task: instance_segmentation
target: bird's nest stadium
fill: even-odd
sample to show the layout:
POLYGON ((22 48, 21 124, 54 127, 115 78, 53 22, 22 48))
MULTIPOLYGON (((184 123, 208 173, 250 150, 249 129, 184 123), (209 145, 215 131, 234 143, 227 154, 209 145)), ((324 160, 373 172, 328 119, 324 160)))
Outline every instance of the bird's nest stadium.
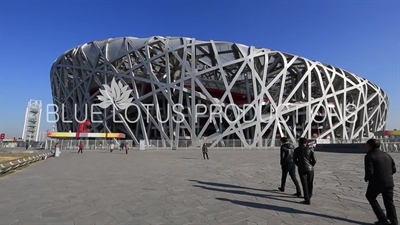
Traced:
POLYGON ((195 147, 204 139, 213 146, 218 145, 231 139, 240 140, 242 147, 275 146, 280 136, 286 136, 294 142, 300 137, 327 139, 347 139, 368 138, 385 128, 388 108, 388 97, 382 89, 368 80, 336 67, 283 52, 234 43, 217 41, 200 41, 192 38, 155 36, 148 38, 125 37, 87 43, 69 50, 60 56, 53 64, 50 75, 53 100, 63 118, 57 122, 57 131, 73 131, 79 128, 77 120, 91 120, 91 132, 121 132, 136 143, 140 140, 162 140, 167 147, 188 139, 195 147))

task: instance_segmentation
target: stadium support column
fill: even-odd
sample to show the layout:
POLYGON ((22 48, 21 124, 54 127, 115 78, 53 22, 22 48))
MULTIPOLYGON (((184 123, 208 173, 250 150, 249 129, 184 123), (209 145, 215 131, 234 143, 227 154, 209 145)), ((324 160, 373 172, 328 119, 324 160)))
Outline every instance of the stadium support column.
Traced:
MULTIPOLYGON (((354 137, 359 140, 361 142, 363 135, 364 137, 363 133, 364 134, 365 127, 364 125, 366 124, 361 124, 360 123, 359 128, 358 130, 357 127, 353 127, 353 129, 357 129, 353 132, 356 132, 357 136, 354 137)), ((363 113, 357 113, 358 121, 365 121, 365 114, 363 113)), ((357 124, 355 123, 353 124, 351 124, 355 126, 357 124)))
POLYGON ((191 73, 191 96, 190 100, 191 110, 190 122, 191 130, 190 134, 192 142, 192 146, 194 142, 196 147, 198 142, 199 141, 197 136, 195 127, 196 125, 197 115, 195 115, 196 108, 195 81, 195 77, 193 73, 191 73))
POLYGON ((35 137, 35 141, 38 141, 39 140, 39 136, 40 126, 41 121, 42 107, 41 103, 40 101, 39 111, 38 109, 37 124, 36 130, 35 133, 36 131, 35 137))
POLYGON ((342 117, 341 122, 342 124, 341 129, 342 127, 341 132, 342 132, 341 137, 342 141, 348 139, 346 121, 348 120, 347 115, 346 104, 347 106, 347 94, 346 96, 347 90, 347 81, 348 80, 344 79, 344 91, 343 95, 342 108, 339 110, 342 110, 342 114, 341 112, 342 117))
MULTIPOLYGON (((251 75, 251 72, 249 71, 247 72, 245 72, 245 79, 246 95, 248 104, 251 104, 251 98, 250 87, 249 80, 249 75, 251 75)), ((245 139, 254 139, 254 134, 253 129, 254 131, 254 126, 246 129, 246 134, 247 138, 245 139)), ((250 116, 250 120, 253 120, 254 115, 253 113, 253 109, 251 108, 249 112, 248 112, 250 116)), ((251 79, 252 77, 252 76, 250 77, 251 79)))
MULTIPOLYGON (((103 132, 109 132, 106 130, 109 130, 107 125, 108 125, 106 121, 108 120, 104 120, 103 123, 103 132)), ((103 116, 102 114, 103 118, 107 118, 106 115, 107 117, 106 112, 107 114, 107 109, 103 109, 102 112, 103 116)), ((108 76, 104 75, 103 85, 106 84, 108 84, 107 77, 108 76)), ((116 110, 114 111, 116 111, 115 114, 119 112, 117 110, 113 105, 112 111, 116 110)), ((113 111, 112 113, 114 113, 113 111)))
POLYGON ((297 107, 292 115, 292 135, 293 133, 295 140, 297 137, 297 131, 298 115, 298 110, 297 107))
POLYGON ((29 105, 26 109, 25 119, 24 124, 22 136, 22 138, 25 142, 26 140, 26 131, 27 127, 28 119, 29 105))
MULTIPOLYGON (((312 73, 313 72, 309 72, 307 79, 307 101, 310 102, 311 102, 312 98, 311 94, 312 88, 311 84, 312 80, 311 81, 312 73)), ((307 138, 311 138, 312 134, 311 136, 313 118, 311 118, 309 119, 311 120, 306 122, 310 123, 309 129, 307 129, 307 138)), ((307 104, 307 111, 305 111, 309 114, 314 113, 312 112, 311 111, 311 104, 307 104)))

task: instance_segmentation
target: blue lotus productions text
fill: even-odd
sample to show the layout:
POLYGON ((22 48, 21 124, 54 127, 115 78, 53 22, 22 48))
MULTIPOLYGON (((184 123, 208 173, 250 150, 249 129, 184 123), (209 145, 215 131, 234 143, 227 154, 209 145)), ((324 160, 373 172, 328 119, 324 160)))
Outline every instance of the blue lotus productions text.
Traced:
POLYGON ((294 116, 297 123, 299 116, 299 109, 302 109, 302 113, 306 118, 306 123, 310 121, 317 123, 322 123, 335 116, 341 115, 349 123, 355 123, 357 119, 356 105, 348 104, 344 107, 339 105, 340 112, 333 107, 327 107, 322 104, 317 104, 310 107, 303 106, 299 107, 294 104, 289 103, 276 106, 271 106, 268 113, 262 112, 262 107, 258 107, 253 104, 244 104, 239 106, 234 104, 196 104, 193 108, 178 104, 168 105, 166 114, 161 112, 160 106, 156 104, 144 104, 140 105, 132 104, 124 109, 117 109, 113 107, 107 110, 99 108, 97 104, 79 106, 75 104, 72 109, 68 108, 63 104, 60 106, 48 103, 46 113, 47 122, 52 123, 60 122, 65 123, 81 122, 89 120, 93 123, 102 123, 112 115, 113 123, 136 123, 145 118, 147 123, 152 122, 166 123, 171 120, 175 123, 185 123, 185 114, 194 115, 195 118, 208 118, 210 122, 219 120, 221 123, 223 119, 229 123, 236 123, 240 121, 247 123, 256 121, 266 123, 272 119, 276 119, 282 122, 288 122, 294 116), (128 111, 132 112, 134 108, 137 115, 134 119, 130 114, 128 117, 128 111), (66 118, 66 115, 70 114, 73 112, 73 118, 66 118), (155 119, 150 112, 154 110, 156 115, 155 119), (103 118, 100 120, 95 120, 95 118, 103 118), (317 114, 322 115, 316 118, 317 114), (50 117, 54 116, 53 121, 50 117))

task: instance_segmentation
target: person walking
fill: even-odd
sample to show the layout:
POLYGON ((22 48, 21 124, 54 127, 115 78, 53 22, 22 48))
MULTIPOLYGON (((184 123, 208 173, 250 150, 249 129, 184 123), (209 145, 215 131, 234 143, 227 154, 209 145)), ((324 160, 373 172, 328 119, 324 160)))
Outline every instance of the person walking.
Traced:
POLYGON ((55 146, 55 150, 54 155, 55 157, 59 157, 61 153, 60 147, 59 143, 56 143, 55 146))
POLYGON ((203 143, 202 149, 203 157, 205 160, 207 157, 207 161, 209 159, 208 152, 208 148, 206 143, 203 143))
POLYGON ((83 153, 83 149, 84 147, 83 142, 80 142, 80 143, 78 147, 79 147, 78 153, 83 153))
POLYGON ((112 153, 115 147, 114 143, 111 143, 110 146, 110 153, 112 153))
POLYGON ((27 141, 26 140, 25 146, 26 150, 27 150, 29 146, 29 142, 27 141))
POLYGON ((380 150, 381 144, 379 140, 375 139, 369 139, 366 143, 368 151, 364 158, 365 168, 365 182, 368 182, 366 197, 370 204, 378 220, 375 224, 380 225, 389 224, 388 219, 392 225, 398 225, 398 222, 396 210, 393 199, 394 187, 394 183, 393 176, 396 172, 396 168, 395 163, 392 157, 388 154, 380 150), (380 205, 376 199, 379 194, 382 194, 383 201, 386 209, 386 216, 380 205))
POLYGON ((128 154, 129 146, 130 145, 126 144, 124 146, 126 153, 127 154, 128 154))
POLYGON ((281 140, 282 146, 281 144, 280 151, 280 163, 282 171, 281 181, 281 185, 278 189, 282 192, 285 192, 285 186, 288 173, 292 180, 296 188, 296 193, 293 195, 300 197, 301 195, 301 189, 298 181, 296 177, 296 166, 293 160, 294 146, 293 144, 289 143, 286 137, 282 137, 281 140))
POLYGON ((304 200, 301 203, 309 205, 311 204, 311 198, 313 194, 314 171, 314 167, 316 163, 315 154, 313 148, 307 146, 307 139, 303 138, 299 138, 299 146, 294 150, 293 157, 293 162, 297 165, 301 183, 302 184, 304 200))

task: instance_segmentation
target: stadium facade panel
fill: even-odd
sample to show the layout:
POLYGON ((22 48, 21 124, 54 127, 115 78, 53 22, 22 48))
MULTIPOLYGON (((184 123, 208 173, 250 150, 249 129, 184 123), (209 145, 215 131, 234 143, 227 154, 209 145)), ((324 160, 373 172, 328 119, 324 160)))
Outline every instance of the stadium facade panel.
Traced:
POLYGON ((294 55, 278 51, 233 43, 216 41, 199 41, 193 38, 156 36, 148 38, 123 37, 87 43, 69 50, 60 56, 53 64, 50 74, 53 100, 63 118, 57 122, 57 131, 77 131, 79 120, 92 120, 91 132, 124 132, 127 137, 137 143, 141 140, 164 140, 166 146, 176 145, 181 139, 191 140, 193 145, 197 145, 205 138, 212 146, 221 145, 229 139, 240 140, 242 147, 275 146, 280 136, 286 136, 294 142, 300 137, 330 139, 355 139, 372 137, 375 132, 384 130, 388 109, 388 97, 382 89, 365 79, 336 67, 294 55), (136 107, 127 107, 127 101, 136 107), (175 107, 180 103, 184 108, 175 107))

